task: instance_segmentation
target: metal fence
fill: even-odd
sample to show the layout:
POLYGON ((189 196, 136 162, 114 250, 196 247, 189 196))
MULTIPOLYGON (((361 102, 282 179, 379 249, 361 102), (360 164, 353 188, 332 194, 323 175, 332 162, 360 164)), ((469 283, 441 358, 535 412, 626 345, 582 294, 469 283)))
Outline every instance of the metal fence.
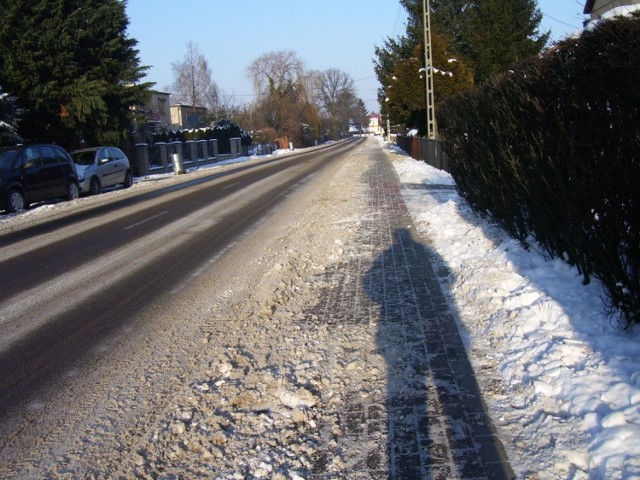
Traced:
POLYGON ((428 164, 436 168, 449 172, 449 165, 448 158, 443 148, 444 142, 439 140, 425 139, 415 137, 397 136, 397 145, 414 159, 424 161, 428 164))
POLYGON ((187 168, 198 167, 241 156, 266 155, 273 153, 276 149, 276 145, 267 143, 242 146, 240 138, 230 139, 231 147, 231 153, 219 154, 217 140, 202 140, 182 142, 178 141, 166 143, 160 142, 153 145, 141 144, 136 145, 134 165, 137 175, 145 175, 151 173, 172 172, 174 168, 172 161, 172 155, 178 155, 182 164, 187 168))
POLYGON ((267 155, 272 154, 278 147, 273 143, 262 143, 258 144, 253 144, 248 147, 244 147, 246 150, 245 154, 249 156, 254 155, 267 155))

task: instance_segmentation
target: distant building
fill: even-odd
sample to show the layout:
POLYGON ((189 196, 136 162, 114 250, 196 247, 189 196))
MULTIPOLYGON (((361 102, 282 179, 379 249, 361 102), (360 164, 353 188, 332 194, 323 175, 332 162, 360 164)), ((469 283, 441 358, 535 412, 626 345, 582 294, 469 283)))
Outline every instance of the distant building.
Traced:
POLYGON ((627 15, 636 10, 640 10, 640 0, 587 0, 584 9, 584 14, 590 16, 585 22, 585 28, 595 25, 600 20, 614 17, 620 15, 627 15))
POLYGON ((171 118, 169 109, 170 101, 170 93, 151 90, 149 98, 145 104, 133 108, 138 126, 138 128, 148 133, 159 133, 168 130, 171 126, 171 118))
POLYGON ((382 122, 381 115, 377 114, 372 114, 369 119, 369 125, 366 132, 376 135, 383 135, 384 131, 382 126, 382 122))
POLYGON ((136 105, 131 107, 131 112, 134 114, 132 135, 135 142, 140 143, 144 143, 149 142, 152 135, 164 132, 169 131, 171 127, 171 119, 169 110, 170 100, 170 93, 150 90, 148 100, 143 104, 136 105))
POLYGON ((190 105, 180 104, 176 104, 170 106, 171 123, 174 129, 185 129, 200 128, 205 126, 205 120, 207 113, 207 109, 204 107, 200 107, 196 106, 195 109, 190 105))

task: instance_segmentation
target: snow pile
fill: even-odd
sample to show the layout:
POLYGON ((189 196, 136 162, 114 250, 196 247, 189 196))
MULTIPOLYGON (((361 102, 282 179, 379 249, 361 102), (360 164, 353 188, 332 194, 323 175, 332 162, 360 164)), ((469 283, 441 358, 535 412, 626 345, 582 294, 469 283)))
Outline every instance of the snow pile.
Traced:
POLYGON ((389 154, 404 186, 403 195, 418 229, 434 250, 435 268, 449 273, 442 279, 443 288, 461 321, 459 326, 492 415, 519 478, 639 478, 640 471, 640 327, 626 331, 603 315, 604 290, 598 281, 584 287, 576 270, 559 260, 549 260, 536 251, 527 251, 474 214, 453 188, 428 188, 429 185, 454 185, 453 180, 441 171, 414 160, 388 145, 389 154), (426 188, 416 189, 415 184, 423 184, 426 188))

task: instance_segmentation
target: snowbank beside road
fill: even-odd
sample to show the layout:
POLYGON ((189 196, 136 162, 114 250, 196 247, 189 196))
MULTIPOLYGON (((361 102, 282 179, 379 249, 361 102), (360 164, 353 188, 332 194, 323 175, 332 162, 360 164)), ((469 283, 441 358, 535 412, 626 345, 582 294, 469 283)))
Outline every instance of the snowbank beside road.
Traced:
POLYGON ((413 160, 396 148, 386 145, 404 187, 403 195, 418 229, 435 251, 434 257, 448 272, 442 284, 461 320, 460 328, 491 412, 518 478, 627 479, 640 477, 640 327, 626 331, 605 316, 602 301, 604 290, 598 281, 583 287, 578 271, 559 260, 550 260, 535 251, 527 251, 473 213, 453 189, 415 188, 415 184, 430 185, 454 185, 452 177, 421 162, 413 160))

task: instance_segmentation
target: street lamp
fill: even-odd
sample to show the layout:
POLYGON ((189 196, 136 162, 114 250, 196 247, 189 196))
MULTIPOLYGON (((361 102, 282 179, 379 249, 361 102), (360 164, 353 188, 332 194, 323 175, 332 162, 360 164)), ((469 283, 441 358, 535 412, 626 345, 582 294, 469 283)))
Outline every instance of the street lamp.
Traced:
MULTIPOLYGON (((447 75, 451 77, 453 76, 453 72, 449 71, 441 70, 435 67, 430 66, 429 69, 433 69, 433 72, 438 73, 439 73, 444 76, 447 75)), ((426 72, 428 68, 421 68, 417 71, 422 74, 426 72)), ((422 75, 420 77, 422 80, 422 75)))
MULTIPOLYGON (((390 118, 389 109, 388 105, 387 106, 386 110, 386 114, 387 120, 386 118, 387 130, 387 141, 389 142, 391 141, 390 122, 390 118)), ((386 93, 385 91, 385 102, 388 103, 390 99, 386 93)), ((396 78, 394 75, 393 79, 395 80, 396 78)), ((392 86, 388 86, 389 89, 392 86)))

